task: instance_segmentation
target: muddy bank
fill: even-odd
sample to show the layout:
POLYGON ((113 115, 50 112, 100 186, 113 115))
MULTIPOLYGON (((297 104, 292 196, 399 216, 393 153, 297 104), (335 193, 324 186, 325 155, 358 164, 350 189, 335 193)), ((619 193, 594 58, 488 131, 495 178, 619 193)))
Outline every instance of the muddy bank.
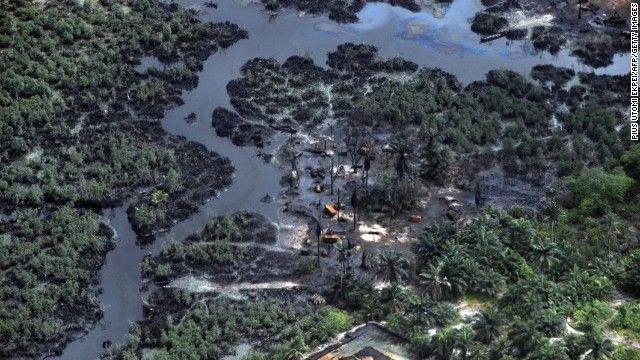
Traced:
POLYGON ((147 257, 143 262, 143 275, 161 285, 171 285, 172 281, 187 275, 202 277, 218 284, 227 284, 245 282, 264 282, 296 278, 301 275, 297 263, 299 256, 291 250, 277 246, 277 231, 275 225, 262 215, 246 211, 220 217, 212 217, 203 231, 186 238, 183 244, 173 244, 155 257, 147 257))
POLYGON ((238 114, 222 109, 215 109, 213 116, 213 125, 219 135, 232 137, 237 144, 263 143, 265 136, 273 134, 275 130, 287 133, 309 130, 325 122, 327 118, 339 117, 350 111, 350 99, 354 93, 361 92, 366 83, 372 86, 381 86, 387 77, 401 76, 415 72, 418 66, 414 63, 400 58, 384 59, 377 55, 378 50, 374 46, 348 43, 338 46, 337 50, 329 53, 327 63, 330 69, 324 69, 314 63, 311 59, 298 56, 291 57, 281 64, 274 59, 254 59, 245 64, 241 69, 242 77, 227 83, 227 90, 231 99, 231 103, 238 114))
POLYGON ((245 146, 249 145, 261 148, 270 143, 270 138, 275 135, 275 131, 271 128, 260 124, 253 123, 243 118, 239 115, 224 108, 218 107, 213 111, 212 118, 212 125, 216 131, 216 136, 230 138, 233 144, 237 146, 245 146))
POLYGON ((159 123, 142 121, 127 130, 149 141, 172 150, 180 170, 179 179, 176 183, 171 183, 171 179, 166 179, 161 185, 138 194, 127 211, 132 225, 137 234, 143 237, 149 237, 158 231, 169 229, 174 224, 183 220, 198 210, 203 203, 212 198, 231 184, 234 169, 230 161, 207 149, 201 144, 186 141, 181 137, 166 134, 159 123), (160 203, 155 197, 159 192, 166 196, 160 203))

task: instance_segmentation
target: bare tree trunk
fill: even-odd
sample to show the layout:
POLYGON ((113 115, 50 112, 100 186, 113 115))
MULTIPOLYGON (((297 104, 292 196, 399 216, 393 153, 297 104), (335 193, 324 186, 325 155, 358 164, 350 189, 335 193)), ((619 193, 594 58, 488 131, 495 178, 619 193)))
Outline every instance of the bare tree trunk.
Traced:
POLYGON ((316 219, 316 226, 317 246, 317 265, 319 270, 320 268, 320 244, 321 238, 320 240, 322 230, 321 227, 319 220, 316 219))
POLYGON ((337 172, 334 168, 334 159, 332 155, 331 159, 330 178, 331 195, 335 194, 334 193, 334 184, 337 176, 337 172))
POLYGON ((357 213, 358 201, 357 192, 354 190, 351 197, 351 204, 353 208, 353 230, 356 231, 357 217, 357 213))
POLYGON ((479 182, 477 184, 476 182, 475 200, 476 209, 477 208, 479 208, 481 204, 481 194, 479 182))
POLYGON ((336 206, 337 212, 337 219, 339 223, 340 221, 340 190, 338 187, 337 192, 337 202, 336 206))

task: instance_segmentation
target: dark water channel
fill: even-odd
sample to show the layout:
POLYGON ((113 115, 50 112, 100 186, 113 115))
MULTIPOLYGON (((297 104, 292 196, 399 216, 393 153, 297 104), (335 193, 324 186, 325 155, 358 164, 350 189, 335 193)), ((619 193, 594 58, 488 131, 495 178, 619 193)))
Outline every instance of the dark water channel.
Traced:
MULTIPOLYGON (((104 309, 104 318, 85 336, 69 344, 60 359, 95 359, 103 352, 102 343, 110 339, 115 345, 123 342, 132 323, 142 318, 142 303, 141 280, 139 263, 147 253, 156 254, 171 241, 181 241, 188 235, 199 231, 203 228, 210 213, 226 213, 242 209, 251 209, 264 215, 278 223, 278 204, 260 202, 267 193, 275 199, 280 191, 280 172, 272 165, 265 163, 258 155, 259 150, 253 147, 237 148, 227 139, 217 137, 210 124, 212 111, 218 106, 230 107, 225 84, 240 75, 239 70, 244 63, 255 57, 272 57, 282 61, 293 55, 309 55, 317 64, 325 66, 326 54, 343 42, 368 43, 377 46, 382 56, 400 56, 425 66, 438 67, 455 74, 463 84, 483 78, 488 69, 507 68, 525 74, 535 65, 549 63, 573 68, 577 71, 590 71, 590 67, 580 64, 565 51, 556 56, 545 53, 536 54, 526 41, 508 43, 504 39, 488 44, 480 44, 478 35, 471 33, 467 21, 475 12, 479 5, 479 0, 457 0, 446 12, 444 17, 436 18, 427 10, 417 14, 383 4, 369 4, 360 15, 361 20, 358 24, 339 25, 323 17, 310 17, 286 10, 273 19, 256 5, 243 6, 239 1, 221 0, 217 9, 210 9, 202 6, 203 1, 178 1, 202 10, 202 19, 210 21, 228 21, 236 23, 249 32, 249 39, 241 41, 230 48, 215 54, 206 61, 197 88, 183 95, 185 104, 167 113, 161 123, 167 132, 198 142, 231 160, 235 169, 233 185, 219 196, 202 206, 198 213, 177 224, 167 233, 159 236, 155 243, 146 247, 138 246, 126 215, 126 206, 105 211, 105 216, 117 233, 115 250, 108 253, 102 275, 100 300, 104 309), (197 115, 198 121, 190 125, 183 119, 192 112, 197 115)), ((615 56, 614 64, 595 72, 620 74, 629 72, 629 55, 615 56)), ((155 59, 146 59, 142 66, 163 66, 155 59)), ((265 152, 272 152, 280 140, 276 140, 265 152)))

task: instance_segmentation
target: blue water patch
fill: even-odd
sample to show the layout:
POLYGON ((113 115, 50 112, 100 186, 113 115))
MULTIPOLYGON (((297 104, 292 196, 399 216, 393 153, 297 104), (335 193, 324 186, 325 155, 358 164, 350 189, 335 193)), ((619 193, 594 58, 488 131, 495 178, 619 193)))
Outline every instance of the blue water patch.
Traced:
POLYGON ((413 43, 447 56, 485 56, 492 55, 510 59, 519 58, 531 55, 524 52, 514 52, 510 49, 486 44, 481 44, 479 36, 470 31, 470 26, 466 19, 466 15, 474 14, 476 5, 474 0, 459 0, 450 5, 443 6, 439 12, 443 16, 435 17, 431 11, 426 9, 420 12, 415 13, 401 7, 395 7, 385 3, 368 3, 358 14, 359 22, 351 24, 322 23, 316 25, 316 30, 326 33, 356 36, 374 32, 379 33, 387 33, 390 39, 402 43, 413 43))
POLYGON ((456 39, 455 33, 451 34, 444 21, 433 18, 427 20, 424 16, 414 16, 400 21, 400 30, 393 34, 394 38, 400 41, 404 41, 416 43, 429 48, 442 54, 463 56, 472 55, 485 55, 489 52, 478 43, 477 45, 471 43, 456 39))
POLYGON ((521 60, 535 56, 538 53, 530 51, 523 47, 522 47, 517 50, 506 48, 497 49, 499 54, 502 58, 510 60, 521 60))

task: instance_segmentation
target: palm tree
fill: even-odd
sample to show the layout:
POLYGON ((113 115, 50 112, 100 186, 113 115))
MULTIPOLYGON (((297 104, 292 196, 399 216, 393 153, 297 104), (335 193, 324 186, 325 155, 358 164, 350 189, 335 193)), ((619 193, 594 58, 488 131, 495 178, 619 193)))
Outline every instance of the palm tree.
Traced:
POLYGON ((318 217, 314 216, 312 217, 315 222, 316 226, 315 231, 317 239, 317 264, 319 270, 320 268, 320 243, 321 245, 320 237, 322 233, 322 229, 320 221, 318 217))
POLYGON ((435 302, 430 298, 420 295, 412 299, 411 308, 411 312, 415 315, 415 319, 419 325, 424 326, 428 328, 433 326, 437 323, 439 318, 439 314, 438 309, 435 302))
POLYGON ((381 307, 379 302, 376 296, 368 296, 363 302, 361 306, 360 313, 365 320, 369 321, 378 319, 382 314, 381 307))
POLYGON ((532 250, 532 254, 534 257, 534 263, 536 263, 542 272, 548 273, 558 261, 558 258, 560 254, 556 244, 552 242, 539 240, 531 245, 532 250))
POLYGON ((431 265, 425 272, 421 272, 419 276, 427 287, 430 295, 432 299, 436 301, 440 301, 444 297, 448 295, 452 288, 452 285, 449 281, 446 276, 443 275, 442 270, 443 268, 441 262, 437 266, 431 265))
POLYGON ((421 256, 421 260, 425 261, 433 257, 440 256, 438 242, 440 241, 431 233, 426 232, 420 236, 417 241, 413 244, 413 248, 414 252, 421 256))
POLYGON ((364 162, 364 179, 363 177, 364 183, 365 191, 368 191, 368 187, 369 171, 371 167, 371 157, 368 153, 365 157, 364 162))
POLYGON ((397 140, 390 145, 391 151, 396 157, 396 173, 401 179, 408 172, 409 166, 407 158, 412 150, 412 146, 408 142, 404 140, 397 140))
POLYGON ((478 265, 473 259, 464 257, 458 253, 453 254, 453 255, 445 257, 442 263, 442 273, 449 281, 451 285, 452 294, 464 294, 469 286, 468 280, 470 280, 472 275, 476 273, 478 269, 478 265))
POLYGON ((285 359, 290 360, 301 359, 304 355, 308 348, 305 343, 304 339, 301 334, 297 334, 288 344, 288 349, 285 354, 283 354, 285 359))
POLYGON ((423 359, 427 359, 432 357, 432 353, 431 338, 428 334, 421 334, 412 338, 411 343, 411 347, 412 351, 418 358, 423 359))
POLYGON ((407 260, 398 252, 394 250, 388 250, 380 254, 381 266, 379 273, 383 273, 386 280, 392 283, 395 283, 407 277, 408 275, 405 269, 404 269, 408 264, 407 260))
POLYGON ((334 245, 334 246, 338 253, 338 259, 341 267, 340 274, 340 296, 343 297, 344 295, 344 278, 346 274, 347 270, 347 262, 348 258, 347 253, 348 247, 343 240, 338 240, 334 245))
POLYGON ((456 334, 454 328, 447 328, 437 332, 433 336, 431 340, 432 351, 434 355, 441 359, 451 359, 452 356, 455 349, 456 341, 456 334))
POLYGON ((480 226, 473 227, 473 235, 477 244, 488 246, 496 244, 497 238, 496 233, 483 224, 478 225, 480 226))
POLYGON ((473 324, 473 328, 476 332, 476 338, 481 342, 487 344, 499 337, 502 329, 505 324, 505 318, 495 307, 489 307, 476 315, 475 320, 473 324))
POLYGON ((608 251, 610 255, 612 248, 612 239, 615 239, 620 232, 620 227, 622 223, 617 215, 611 212, 609 212, 603 216, 602 220, 602 224, 604 229, 607 236, 608 244, 608 251))
POLYGON ((568 351, 566 347, 561 341, 557 341, 553 342, 547 342, 537 349, 531 354, 526 358, 533 360, 569 360, 571 359, 567 353, 568 351))
POLYGON ((494 270, 490 268, 488 269, 483 269, 477 273, 477 276, 473 278, 475 283, 474 288, 481 293, 485 294, 492 297, 495 297, 501 293, 506 287, 506 282, 504 276, 494 270))
POLYGON ((385 302, 390 313, 395 313, 402 309, 405 303, 406 293, 402 286, 396 282, 392 282, 389 286, 385 287, 382 291, 382 297, 385 302))
POLYGON ((455 340, 455 346, 460 352, 462 360, 466 360, 468 355, 469 351, 473 344, 474 334, 473 330, 467 324, 458 329, 456 333, 455 340))
POLYGON ((603 334, 599 331, 591 331, 585 335, 586 342, 589 344, 589 348, 593 351, 589 354, 588 359, 599 360, 608 360, 612 357, 615 347, 611 340, 605 338, 603 334))
POLYGON ((522 320, 516 320, 512 328, 508 333, 508 337, 521 353, 527 353, 538 347, 543 342, 543 338, 541 334, 535 330, 530 322, 526 322, 522 320))
POLYGON ((551 241, 554 242, 555 240, 555 235, 554 233, 555 229, 555 225, 562 213, 562 208, 555 200, 551 200, 545 204, 542 210, 543 215, 545 215, 549 221, 551 226, 551 241))

